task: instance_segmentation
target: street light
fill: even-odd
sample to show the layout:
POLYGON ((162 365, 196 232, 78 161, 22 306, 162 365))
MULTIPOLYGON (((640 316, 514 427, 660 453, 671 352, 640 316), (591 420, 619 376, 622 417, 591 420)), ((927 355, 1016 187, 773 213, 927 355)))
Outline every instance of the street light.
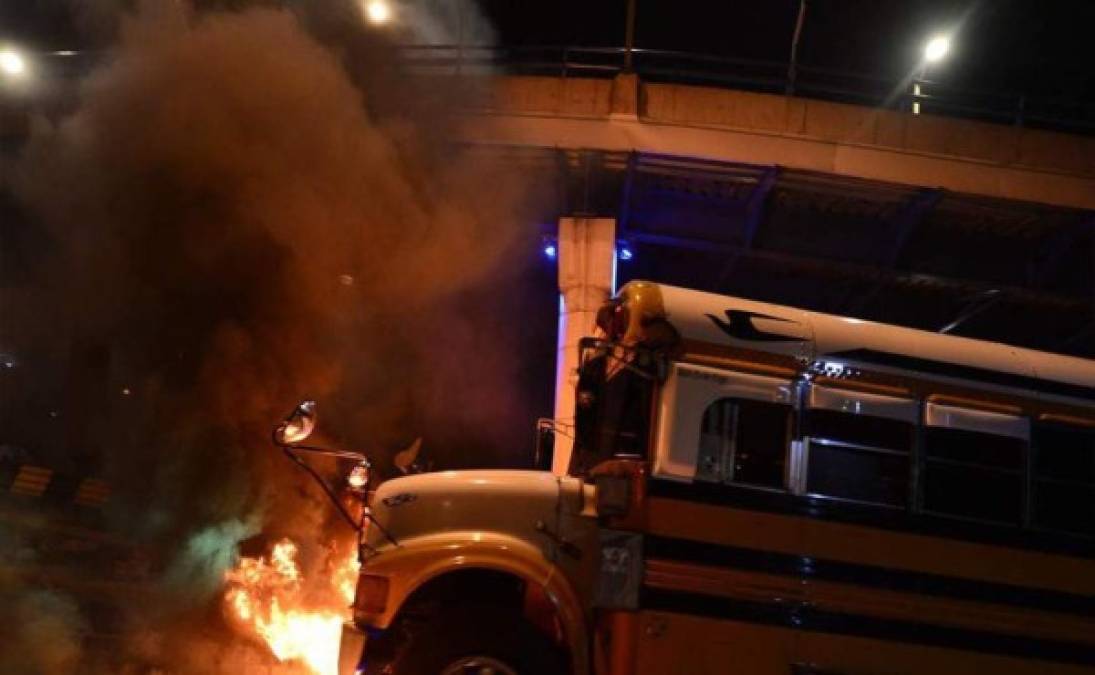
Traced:
POLYGON ((936 63, 942 60, 948 53, 950 49, 950 37, 945 35, 937 35, 929 40, 925 45, 924 54, 924 59, 925 63, 936 63))
POLYGON ((920 114, 921 110, 920 98, 923 94, 922 87, 927 76, 929 66, 940 62, 947 56, 951 47, 951 40, 950 35, 940 34, 932 37, 925 43, 922 60, 917 70, 917 74, 913 84, 913 93, 912 114, 920 114))
POLYGON ((6 75, 13 78, 23 76, 26 72, 26 62, 23 56, 16 50, 9 48, 0 49, 0 70, 6 75))
POLYGON ((385 0, 366 0, 365 9, 366 16, 371 23, 379 25, 385 24, 391 19, 392 11, 389 3, 385 0))

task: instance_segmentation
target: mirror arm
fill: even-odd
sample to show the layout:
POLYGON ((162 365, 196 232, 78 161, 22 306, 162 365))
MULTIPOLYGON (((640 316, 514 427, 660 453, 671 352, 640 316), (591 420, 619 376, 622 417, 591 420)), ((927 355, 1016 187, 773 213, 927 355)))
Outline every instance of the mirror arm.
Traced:
MULTIPOLYGON (((579 343, 581 350, 602 350, 606 358, 616 362, 623 368, 644 379, 655 381, 660 381, 660 365, 655 367, 658 372, 650 373, 616 355, 615 350, 619 348, 626 352, 637 353, 650 350, 639 347, 627 345, 612 341, 587 337, 581 339, 579 343)), ((584 363, 584 351, 580 355, 580 363, 584 363)))
POLYGON ((365 539, 364 534, 365 517, 363 512, 357 524, 357 556, 359 564, 364 562, 365 558, 363 551, 367 550, 370 555, 377 553, 377 549, 369 544, 365 539))
POLYGON ((341 517, 356 531, 361 532, 360 527, 354 520, 339 500, 337 496, 324 479, 320 476, 318 472, 309 465, 301 458, 295 454, 293 446, 282 446, 284 452, 289 457, 297 464, 309 473, 313 478, 321 487, 325 493, 335 506, 341 517))
MULTIPOLYGON (((395 546, 399 546, 398 541, 378 521, 366 504, 360 523, 356 522, 339 500, 337 496, 320 474, 293 451, 299 449, 311 450, 311 448, 293 445, 282 446, 284 453, 298 465, 308 472, 313 479, 317 482, 334 505, 342 518, 356 531, 360 534, 363 530, 363 522, 367 519, 379 530, 389 542, 395 546)), ((356 453, 342 453, 338 451, 326 451, 344 458, 364 458, 356 453)), ((374 547, 368 547, 375 551, 374 547)))
MULTIPOLYGON (((380 551, 368 543, 364 538, 364 533, 363 529, 358 529, 358 536, 357 540, 358 550, 357 549, 359 563, 364 562, 363 550, 367 550, 369 555, 375 555, 380 551)), ((363 528, 365 519, 362 518, 358 528, 363 528)))
POLYGON ((400 545, 397 540, 393 537, 387 529, 382 526, 372 513, 370 508, 366 505, 366 510, 363 514, 363 520, 368 519, 385 537, 391 544, 398 547, 400 545))
POLYGON ((345 451, 315 446, 294 443, 292 444, 282 445, 283 449, 301 450, 310 452, 316 454, 333 457, 341 459, 349 459, 358 461, 367 460, 366 456, 360 453, 349 451, 345 451))

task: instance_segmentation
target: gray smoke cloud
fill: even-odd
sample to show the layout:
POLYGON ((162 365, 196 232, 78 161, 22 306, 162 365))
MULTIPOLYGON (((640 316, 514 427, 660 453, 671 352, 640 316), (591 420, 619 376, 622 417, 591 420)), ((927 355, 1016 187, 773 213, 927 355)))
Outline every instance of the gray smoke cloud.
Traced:
MULTIPOLYGON (((136 662, 173 672, 213 672, 261 657, 208 629, 223 571, 234 559, 236 543, 253 534, 290 535, 320 551, 334 531, 329 507, 268 443, 271 424, 304 395, 320 399, 324 439, 381 454, 420 435, 448 452, 440 458, 455 464, 512 463, 532 434, 489 431, 526 410, 515 384, 523 367, 505 346, 521 327, 517 300, 493 300, 491 289, 513 286, 521 276, 503 263, 521 240, 528 192, 521 178, 465 156, 446 141, 452 114, 476 88, 465 82, 421 81, 400 70, 385 36, 362 29, 357 4, 321 3, 293 9, 147 1, 113 25, 91 2, 83 6, 98 30, 115 35, 101 65, 82 83, 76 110, 55 124, 40 119, 19 158, 3 175, 20 208, 43 227, 49 242, 29 281, 0 295, 4 343, 72 359, 95 353, 94 405, 82 426, 88 461, 113 484, 112 522, 152 555, 156 601, 132 608, 127 646, 136 662)), ((18 637, 25 644, 75 645, 25 672, 82 673, 77 636, 88 628, 70 600, 32 590, 19 594, 13 612, 37 616, 18 637)), ((420 23, 435 40, 453 23, 451 12, 420 23)), ((473 14, 458 19, 485 36, 473 14)))
POLYGON ((6 627, 0 642, 0 671, 12 675, 29 675, 78 672, 83 649, 83 640, 88 631, 87 625, 76 603, 69 597, 43 589, 35 589, 19 594, 4 604, 0 617, 6 627))
POLYGON ((0 622, 5 628, 0 634, 0 672, 16 675, 33 675, 39 673, 74 672, 82 651, 82 643, 86 628, 86 622, 75 602, 63 594, 55 593, 46 587, 28 588, 21 579, 13 578, 13 570, 35 565, 39 562, 34 544, 16 531, 0 527, 0 622))

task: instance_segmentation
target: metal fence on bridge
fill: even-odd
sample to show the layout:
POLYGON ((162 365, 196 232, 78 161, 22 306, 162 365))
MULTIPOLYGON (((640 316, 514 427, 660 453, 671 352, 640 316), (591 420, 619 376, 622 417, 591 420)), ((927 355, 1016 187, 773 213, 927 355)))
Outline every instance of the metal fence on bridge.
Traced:
MULTIPOLYGON (((464 74, 499 73, 575 77, 611 77, 623 72, 634 72, 645 81, 721 87, 909 111, 916 106, 921 113, 1089 135, 1095 134, 1095 102, 1031 97, 1018 93, 975 91, 909 75, 902 81, 798 64, 792 72, 786 62, 753 60, 689 52, 621 47, 539 46, 487 46, 448 44, 427 44, 398 47, 403 60, 415 72, 429 74, 464 74)), ((57 81, 73 81, 90 70, 107 52, 80 51, 37 53, 39 76, 57 81)), ((0 109, 7 97, 0 87, 0 109)))
POLYGON ((910 75, 902 81, 797 64, 792 75, 786 62, 762 61, 675 51, 618 47, 417 45, 402 47, 404 58, 418 70, 442 74, 468 74, 487 71, 520 74, 571 77, 609 77, 630 70, 646 81, 715 86, 909 111, 918 103, 919 112, 995 123, 1086 134, 1095 134, 1095 103, 1027 97, 1018 93, 1011 94, 973 91, 910 75))

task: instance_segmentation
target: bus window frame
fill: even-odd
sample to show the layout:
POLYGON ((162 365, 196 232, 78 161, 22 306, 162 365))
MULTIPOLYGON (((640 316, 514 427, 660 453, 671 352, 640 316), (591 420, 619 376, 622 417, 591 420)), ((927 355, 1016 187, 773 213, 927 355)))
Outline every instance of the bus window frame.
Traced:
POLYGON ((836 387, 828 385, 810 383, 806 391, 805 405, 808 410, 817 409, 894 420, 904 422, 915 427, 920 419, 919 401, 913 396, 893 396, 836 387), (850 404, 855 404, 855 410, 847 409, 850 404), (901 406, 908 410, 900 410, 901 406))
POLYGON ((1027 529, 1032 508, 1031 493, 1029 489, 1032 451, 1032 419, 1025 415, 985 410, 926 400, 924 407, 924 413, 920 426, 919 461, 918 492, 919 512, 932 517, 979 524, 1000 528, 1027 529), (991 519, 936 510, 928 506, 927 495, 929 480, 929 469, 933 464, 1019 477, 1019 519, 1014 521, 991 519), (930 456, 928 433, 933 428, 959 430, 982 435, 1022 441, 1022 455, 1018 468, 1014 469, 975 462, 930 456))
POLYGON ((1032 421, 1030 417, 1019 414, 997 412, 936 402, 930 400, 925 403, 923 423, 924 428, 939 427, 963 430, 978 433, 1022 439, 1030 446, 1032 421), (1015 426, 1023 426, 1016 430, 1015 426))
POLYGON ((798 410, 800 428, 802 428, 800 464, 794 494, 812 499, 881 508, 901 512, 913 512, 915 500, 911 496, 911 487, 916 479, 916 470, 920 411, 921 403, 917 398, 886 395, 811 383, 803 383, 802 403, 798 410), (871 453, 904 458, 907 464, 904 500, 900 504, 852 498, 811 491, 809 487, 811 449, 816 446, 839 448, 859 453, 871 453), (812 410, 822 410, 854 417, 869 417, 890 420, 908 425, 910 437, 907 451, 832 438, 812 436, 808 421, 812 410))
MULTIPOLYGON (((829 503, 836 517, 866 518, 868 510, 880 513, 881 522, 902 517, 906 527, 937 527, 969 542, 1002 537, 1011 542, 1017 537, 1036 546, 1073 546, 1095 541, 1095 535, 1080 531, 1049 527, 1035 523, 1035 456, 1034 431, 1036 424, 1077 428, 1074 424, 1040 419, 1024 405, 1006 413, 990 407, 936 400, 937 394, 927 391, 893 396, 825 382, 813 383, 809 375, 779 376, 743 368, 711 365, 668 359, 665 381, 654 401, 656 417, 651 448, 651 479, 694 485, 700 490, 723 489, 792 497, 823 508, 829 503), (838 390, 836 398, 887 397, 905 402, 904 410, 896 415, 873 415, 910 423, 912 437, 908 453, 839 439, 824 439, 838 445, 908 457, 906 500, 901 504, 842 497, 807 490, 810 452, 820 445, 811 437, 807 422, 812 387, 838 390), (721 398, 741 398, 790 405, 791 431, 786 449, 782 489, 747 482, 704 480, 699 470, 700 448, 703 414, 707 407, 721 398), (1019 479, 1019 502, 1016 519, 988 518, 929 508, 927 501, 930 466, 953 463, 945 456, 930 457, 929 444, 931 428, 958 429, 1015 441, 1022 454, 1010 465, 995 466, 974 461, 968 463, 971 469, 1013 475, 1019 479), (695 424, 689 426, 679 410, 691 403, 681 399, 681 371, 708 376, 715 382, 731 382, 748 390, 750 382, 774 383, 781 392, 778 400, 764 390, 741 396, 711 385, 706 397, 693 402, 695 424), (691 426, 687 443, 673 442, 673 427, 682 428, 691 426), (841 504, 854 511, 841 512, 841 504), (677 463, 667 466, 667 458, 677 463)), ((838 412, 833 406, 815 406, 838 412)))
MULTIPOLYGON (((795 384, 792 379, 683 362, 672 362, 659 399, 651 478, 690 483, 697 480, 700 451, 700 439, 703 415, 709 406, 720 399, 739 398, 788 405, 791 409, 791 427, 794 423, 795 384)), ((788 446, 786 450, 784 488, 779 490, 742 483, 711 483, 746 487, 783 493, 789 491, 789 473, 793 432, 788 434, 788 446)))
MULTIPOLYGON (((741 397, 723 396, 710 402, 701 416, 701 425, 709 410, 714 406, 727 401, 734 404, 734 423, 731 431, 734 435, 729 456, 730 472, 728 477, 701 477, 699 465, 703 456, 697 453, 697 467, 694 481, 714 485, 729 485, 781 494, 792 493, 791 483, 793 454, 794 432, 796 421, 796 408, 792 400, 786 403, 741 397), (738 450, 736 441, 739 430, 740 406, 742 402, 751 402, 787 407, 783 439, 784 463, 781 487, 777 487, 736 479, 735 463, 738 450)), ((700 440, 703 436, 701 427, 700 440)))

